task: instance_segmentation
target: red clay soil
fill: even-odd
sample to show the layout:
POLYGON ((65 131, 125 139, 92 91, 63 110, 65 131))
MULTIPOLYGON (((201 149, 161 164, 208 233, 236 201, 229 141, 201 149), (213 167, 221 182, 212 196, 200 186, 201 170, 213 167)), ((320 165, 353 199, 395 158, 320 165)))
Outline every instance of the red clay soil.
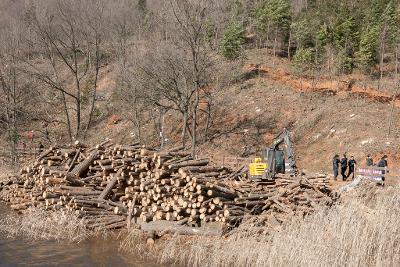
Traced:
MULTIPOLYGON (((295 76, 280 68, 271 68, 263 64, 249 64, 244 66, 243 70, 248 73, 255 73, 267 75, 271 79, 296 90, 301 92, 312 91, 324 91, 329 93, 335 95, 342 91, 344 91, 354 96, 361 96, 368 99, 382 103, 388 103, 392 101, 394 97, 387 93, 377 90, 371 87, 361 87, 353 84, 352 75, 342 77, 341 81, 334 81, 321 78, 317 81, 315 81, 302 77, 295 76)), ((400 108, 400 94, 396 94, 395 99, 395 106, 400 108)))

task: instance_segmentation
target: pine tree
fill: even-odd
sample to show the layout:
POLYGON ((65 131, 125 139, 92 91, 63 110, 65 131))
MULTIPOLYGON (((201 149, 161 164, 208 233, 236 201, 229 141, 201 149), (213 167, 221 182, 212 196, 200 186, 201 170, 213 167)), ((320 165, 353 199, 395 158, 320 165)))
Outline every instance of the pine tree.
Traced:
POLYGON ((297 50, 296 53, 293 58, 295 62, 296 63, 300 66, 305 67, 307 67, 314 62, 314 50, 311 48, 301 48, 297 50))
POLYGON ((379 32, 377 26, 369 26, 362 32, 359 49, 356 55, 358 66, 365 70, 372 66, 377 62, 377 57, 379 32))
POLYGON ((278 35, 279 33, 283 36, 287 35, 290 27, 291 16, 290 15, 290 6, 288 0, 264 0, 256 11, 256 24, 258 31, 266 36, 266 41, 268 46, 268 44, 271 30, 274 34, 274 56, 278 35))
POLYGON ((221 47, 221 52, 226 59, 233 60, 238 59, 242 54, 242 46, 244 42, 244 35, 245 31, 243 26, 240 22, 232 21, 228 26, 224 33, 222 42, 221 47))
POLYGON ((394 43, 397 29, 398 31, 398 26, 396 18, 396 11, 392 0, 385 7, 382 14, 380 23, 379 28, 380 28, 379 41, 379 61, 380 77, 382 80, 383 74, 383 68, 384 56, 387 49, 391 47, 394 43))

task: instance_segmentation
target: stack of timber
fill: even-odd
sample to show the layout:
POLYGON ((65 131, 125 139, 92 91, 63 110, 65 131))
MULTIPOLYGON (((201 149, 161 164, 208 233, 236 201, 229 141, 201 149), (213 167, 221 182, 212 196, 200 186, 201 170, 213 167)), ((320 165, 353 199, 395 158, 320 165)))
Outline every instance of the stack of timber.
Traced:
MULTIPOLYGON (((327 178, 322 175, 312 175, 296 177, 278 177, 275 181, 265 182, 254 182, 240 176, 242 169, 236 171, 223 167, 209 165, 208 159, 194 159, 181 148, 171 149, 167 151, 156 151, 138 144, 124 145, 114 145, 111 141, 107 140, 91 149, 77 141, 74 145, 49 147, 29 166, 22 168, 19 175, 0 181, 0 199, 10 204, 13 209, 22 212, 30 207, 37 207, 48 210, 61 210, 65 212, 73 212, 78 216, 85 219, 89 228, 118 229, 139 222, 143 223, 157 221, 157 230, 161 229, 164 222, 169 231, 173 232, 174 225, 181 231, 183 225, 199 226, 207 222, 218 222, 230 229, 239 225, 244 219, 257 216, 263 219, 263 226, 269 226, 271 221, 282 223, 289 216, 296 214, 306 215, 312 212, 319 205, 331 205, 335 199, 335 195, 329 186, 327 178)), ((148 226, 142 227, 151 231, 148 226)))

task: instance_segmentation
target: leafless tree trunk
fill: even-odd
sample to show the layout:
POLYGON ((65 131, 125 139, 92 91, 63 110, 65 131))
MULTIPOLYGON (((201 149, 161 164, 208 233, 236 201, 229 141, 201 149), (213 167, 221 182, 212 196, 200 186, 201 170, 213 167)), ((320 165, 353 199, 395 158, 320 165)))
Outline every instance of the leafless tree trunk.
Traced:
POLYGON ((183 114, 182 125, 182 131, 181 138, 182 146, 185 147, 186 143, 186 133, 188 118, 188 111, 186 110, 184 110, 182 116, 183 114))
POLYGON ((290 27, 289 32, 288 44, 287 49, 287 56, 289 60, 291 57, 290 50, 291 46, 292 32, 291 28, 290 27))
MULTIPOLYGON (((105 30, 101 27, 102 21, 104 18, 102 13, 103 7, 101 6, 97 6, 94 15, 87 23, 88 27, 88 31, 85 36, 88 36, 88 39, 93 41, 93 49, 92 53, 89 48, 91 44, 88 44, 88 59, 91 59, 90 55, 93 54, 94 56, 94 77, 93 88, 90 111, 88 121, 84 133, 84 139, 86 139, 87 133, 91 125, 93 118, 93 113, 94 113, 97 94, 98 83, 99 73, 101 66, 102 57, 101 53, 102 33, 105 30), (92 36, 92 38, 89 37, 92 36)), ((87 63, 90 65, 90 62, 87 63)))
POLYGON ((17 80, 16 75, 15 64, 16 64, 14 56, 12 56, 12 64, 13 66, 11 70, 12 80, 11 92, 12 106, 12 122, 11 120, 12 137, 11 142, 12 146, 12 161, 14 164, 17 160, 17 151, 16 151, 18 139, 17 122, 17 101, 16 103, 17 92, 16 87, 17 89, 17 80))
POLYGON ((270 23, 268 20, 267 26, 266 41, 265 45, 266 49, 266 57, 268 57, 268 53, 269 37, 270 27, 270 23))
POLYGON ((141 129, 142 125, 141 123, 141 119, 139 115, 139 111, 136 104, 137 104, 137 100, 135 100, 134 105, 135 105, 134 110, 134 124, 136 128, 137 135, 138 141, 140 144, 142 141, 142 136, 141 129))
POLYGON ((197 136, 197 112, 199 101, 199 88, 195 93, 195 102, 193 106, 193 110, 192 129, 192 157, 195 158, 196 158, 196 154, 197 136))
POLYGON ((274 39, 273 50, 273 65, 275 65, 276 50, 277 42, 278 33, 278 29, 276 26, 274 39))
POLYGON ((165 140, 165 129, 164 125, 165 121, 165 116, 166 112, 165 108, 161 107, 159 109, 159 116, 160 134, 160 149, 162 150, 164 148, 165 140))
POLYGON ((390 113, 388 126, 387 137, 389 137, 391 133, 394 115, 395 105, 396 99, 399 89, 399 81, 398 62, 398 49, 399 45, 397 44, 396 43, 395 50, 395 83, 394 85, 396 89, 392 97, 392 103, 390 113))
POLYGON ((207 104, 207 107, 205 111, 207 117, 206 118, 206 123, 203 136, 203 142, 206 142, 208 137, 208 132, 210 127, 211 121, 211 105, 209 101, 207 104))

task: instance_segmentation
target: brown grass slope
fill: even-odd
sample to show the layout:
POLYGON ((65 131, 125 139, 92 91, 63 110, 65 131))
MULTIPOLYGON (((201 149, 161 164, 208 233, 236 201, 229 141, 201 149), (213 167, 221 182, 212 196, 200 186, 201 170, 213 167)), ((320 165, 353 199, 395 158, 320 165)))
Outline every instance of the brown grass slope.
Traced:
MULTIPOLYGON (((360 94, 341 88, 339 80, 350 77, 326 77, 321 73, 316 88, 309 88, 312 80, 309 74, 297 70, 286 60, 275 59, 272 65, 270 56, 266 58, 262 49, 247 50, 247 58, 240 67, 238 63, 221 63, 219 67, 221 79, 227 80, 226 84, 213 86, 213 116, 208 140, 199 147, 200 155, 219 155, 252 157, 260 152, 262 148, 268 146, 276 135, 286 126, 292 133, 300 167, 309 170, 330 170, 332 154, 346 152, 354 156, 362 164, 367 153, 372 153, 376 161, 383 154, 389 154, 389 166, 398 165, 397 143, 400 133, 400 122, 398 118, 398 107, 395 106, 392 114, 392 102, 374 96, 381 94, 390 96, 393 90, 389 81, 381 93, 376 89, 370 89, 377 85, 370 81, 360 79, 355 86, 357 90, 362 82, 368 85, 367 94, 360 94), (262 64, 269 70, 255 75, 247 67, 252 64, 257 65, 262 64), (393 120, 390 135, 388 133, 391 116, 393 120)), ((131 123, 124 119, 118 125, 111 125, 104 121, 97 124, 90 134, 91 139, 98 141, 106 135, 123 142, 129 141, 129 134, 133 128, 131 123)), ((181 123, 178 116, 171 114, 166 118, 166 136, 173 142, 179 142, 181 123)), ((143 126, 146 142, 158 145, 154 128, 151 122, 146 122, 143 126)))
MULTIPOLYGON (((328 170, 330 166, 330 160, 334 153, 349 152, 362 162, 367 153, 375 154, 376 159, 383 153, 393 152, 390 164, 398 159, 395 153, 399 122, 395 117, 391 135, 387 136, 392 105, 361 97, 355 97, 343 90, 333 95, 328 91, 300 91, 286 85, 272 77, 269 73, 253 77, 240 83, 235 84, 218 95, 216 113, 212 133, 210 154, 214 150, 226 154, 244 156, 252 155, 258 152, 261 148, 269 145, 275 135, 285 127, 289 128, 293 135, 300 167, 307 169, 319 169, 328 170)), ((397 111, 395 107, 395 116, 397 111)))

